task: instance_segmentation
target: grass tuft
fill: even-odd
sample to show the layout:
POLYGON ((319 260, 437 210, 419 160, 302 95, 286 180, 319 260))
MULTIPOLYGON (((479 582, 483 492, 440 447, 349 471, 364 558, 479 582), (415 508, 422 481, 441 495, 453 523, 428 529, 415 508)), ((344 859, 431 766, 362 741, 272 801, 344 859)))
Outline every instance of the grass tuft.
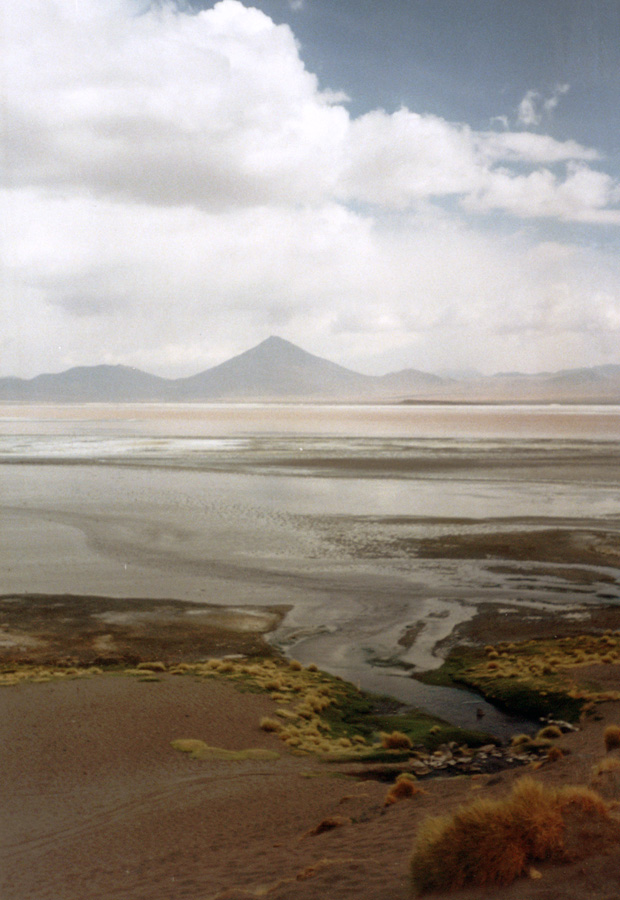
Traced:
POLYGON ((390 733, 384 732, 380 732, 381 748, 389 750, 408 750, 412 748, 413 744, 410 738, 404 733, 398 731, 394 731, 390 733))
POLYGON ((518 781, 509 797, 499 800, 479 799, 459 808, 453 815, 427 819, 419 830, 411 862, 411 877, 414 890, 417 894, 433 891, 453 890, 469 885, 507 885, 529 870, 532 861, 562 859, 564 848, 565 816, 574 808, 601 817, 608 817, 607 807, 599 796, 587 788, 565 788, 558 790, 547 788, 529 777, 518 781))
POLYGON ((315 836, 334 829, 335 828, 351 824, 352 820, 348 817, 340 816, 331 816, 325 818, 316 826, 307 833, 310 836, 315 836))
POLYGON ((605 728, 603 736, 605 748, 608 753, 612 750, 620 749, 620 726, 616 725, 610 725, 605 728))
POLYGON ((564 757, 564 753, 559 747, 553 746, 547 751, 546 760, 551 763, 558 761, 564 757))
POLYGON ((554 740, 562 737, 562 732, 560 728, 556 725, 548 725, 539 730, 536 737, 540 740, 554 740))
POLYGON ((260 719, 260 728, 267 732, 277 732, 281 731, 282 727, 282 723, 275 719, 265 716, 260 719))
POLYGON ((424 793, 423 789, 416 783, 415 777, 408 773, 403 773, 397 777, 396 781, 389 789, 385 797, 384 806, 390 806, 402 800, 411 798, 421 793, 424 793))

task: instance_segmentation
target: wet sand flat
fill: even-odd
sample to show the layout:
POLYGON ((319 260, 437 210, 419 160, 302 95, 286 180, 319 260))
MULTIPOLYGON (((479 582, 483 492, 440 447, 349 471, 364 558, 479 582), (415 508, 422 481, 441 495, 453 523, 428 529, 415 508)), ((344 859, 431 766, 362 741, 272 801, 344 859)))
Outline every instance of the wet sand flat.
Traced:
POLYGON ((467 718, 470 713, 452 697, 413 683, 408 672, 440 664, 436 648, 458 625, 472 619, 481 603, 540 607, 546 614, 563 616, 587 606, 619 603, 620 465, 617 409, 425 409, 306 407, 165 407, 155 404, 142 407, 0 407, 0 593, 5 596, 57 595, 179 601, 210 606, 276 608, 288 610, 268 639, 278 647, 371 689, 467 718))

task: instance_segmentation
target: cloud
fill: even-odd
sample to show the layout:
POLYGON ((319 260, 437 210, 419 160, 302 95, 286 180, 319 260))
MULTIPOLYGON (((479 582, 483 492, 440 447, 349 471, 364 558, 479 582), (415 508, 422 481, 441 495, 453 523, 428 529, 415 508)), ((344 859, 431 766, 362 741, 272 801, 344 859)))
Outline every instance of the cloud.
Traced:
POLYGON ((517 112, 517 120, 518 124, 528 127, 540 125, 545 115, 550 113, 557 107, 560 97, 568 92, 571 87, 567 84, 557 84, 549 97, 543 97, 540 92, 533 90, 528 90, 519 105, 517 112))
POLYGON ((478 132, 463 124, 451 123, 442 118, 401 109, 391 115, 381 111, 373 111, 351 122, 345 156, 347 162, 338 186, 343 198, 402 209, 435 199, 453 196, 460 199, 464 209, 479 213, 498 210, 523 219, 545 217, 565 221, 613 224, 620 221, 620 211, 616 207, 619 187, 610 176, 589 168, 587 164, 599 160, 598 152, 572 140, 558 141, 549 136, 523 132, 478 132), (558 176, 547 166, 564 163, 566 172, 558 176), (522 170, 524 166, 534 168, 525 175, 522 170))
POLYGON ((517 175, 501 170, 492 172, 478 193, 469 195, 463 202, 465 208, 475 212, 485 212, 499 210, 510 213, 516 217, 554 219, 592 224, 620 225, 620 209, 609 207, 618 202, 618 186, 610 176, 590 169, 586 166, 570 164, 565 178, 559 179, 548 169, 539 169, 526 175, 517 175))
POLYGON ((533 90, 529 90, 521 101, 518 108, 518 123, 525 126, 539 125, 542 118, 538 110, 538 105, 541 98, 539 93, 533 90))
POLYGON ((349 115, 319 90, 316 77, 304 69, 293 34, 287 26, 276 26, 263 12, 226 0, 196 15, 183 14, 166 5, 137 17, 122 16, 91 0, 84 0, 76 7, 84 13, 76 17, 74 0, 53 0, 49 3, 8 1, 5 68, 7 75, 6 93, 7 175, 13 185, 34 185, 83 190, 156 204, 190 204, 212 207, 276 202, 315 203, 331 193, 338 166, 338 156, 349 115))
MULTIPOLYGON (((620 324, 620 268, 611 252, 538 240, 528 223, 619 225, 619 188, 594 147, 508 127, 486 131, 406 109, 350 117, 342 93, 325 91, 305 67, 292 29, 235 0, 222 0, 199 14, 168 5, 150 6, 98 0, 7 0, 4 12, 5 164, 0 194, 0 218, 5 224, 2 246, 3 332, 0 346, 5 374, 28 374, 97 362, 122 362, 167 375, 189 374, 243 350, 275 330, 316 352, 359 366, 372 355, 377 367, 472 365, 493 370, 511 353, 525 364, 569 346, 575 360, 613 352, 620 324), (485 217, 503 215, 504 235, 492 234, 485 217)), ((537 115, 564 93, 564 85, 547 98, 532 98, 537 115)))
MULTIPOLYGON (((539 171, 526 178, 509 166, 598 161, 597 152, 573 142, 525 132, 477 132, 465 125, 403 109, 391 114, 376 110, 351 121, 341 93, 321 91, 316 77, 305 69, 291 28, 275 24, 265 13, 232 0, 221 0, 211 9, 192 15, 165 4, 139 15, 122 15, 122 3, 106 5, 100 0, 8 0, 6 23, 5 185, 82 192, 157 206, 189 205, 212 210, 266 204, 320 204, 337 198, 401 208, 434 198, 461 195, 467 209, 500 208, 513 215, 539 217, 545 209, 550 216, 590 222, 601 218, 600 205, 587 209, 587 193, 572 193, 572 203, 565 200, 572 187, 539 171), (528 204, 528 186, 541 184, 556 197, 528 204)), ((560 84, 547 100, 531 90, 526 96, 531 107, 551 109, 569 86, 560 84)))

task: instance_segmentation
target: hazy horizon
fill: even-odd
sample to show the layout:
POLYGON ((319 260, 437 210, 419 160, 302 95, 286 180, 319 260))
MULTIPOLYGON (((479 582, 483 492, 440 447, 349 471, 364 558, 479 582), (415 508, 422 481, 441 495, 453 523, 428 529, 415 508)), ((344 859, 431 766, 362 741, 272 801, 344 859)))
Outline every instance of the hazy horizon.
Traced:
MULTIPOLYGON (((44 375, 62 375, 74 368, 95 369, 110 366, 130 369, 170 381, 193 377, 218 366, 231 361, 274 340, 281 340, 306 353, 320 360, 333 363, 354 373, 371 377, 380 377, 391 374, 397 374, 404 369, 388 369, 384 371, 373 373, 346 366, 337 359, 327 359, 298 344, 286 340, 277 335, 270 335, 256 345, 242 349, 234 356, 206 368, 199 368, 182 376, 177 375, 167 376, 158 375, 153 371, 119 361, 112 364, 105 363, 95 360, 55 371, 42 371, 23 379, 28 380, 44 375)), ((446 369, 434 372, 423 370, 418 370, 413 366, 404 368, 450 380, 464 380, 500 376, 521 376, 552 375, 564 371, 578 371, 582 368, 595 369, 607 366, 620 366, 620 352, 618 353, 618 362, 581 367, 567 366, 559 370, 543 370, 529 371, 505 370, 486 373, 478 369, 448 370, 446 369)), ((20 377, 12 375, 6 376, 0 375, 0 379, 20 377)))

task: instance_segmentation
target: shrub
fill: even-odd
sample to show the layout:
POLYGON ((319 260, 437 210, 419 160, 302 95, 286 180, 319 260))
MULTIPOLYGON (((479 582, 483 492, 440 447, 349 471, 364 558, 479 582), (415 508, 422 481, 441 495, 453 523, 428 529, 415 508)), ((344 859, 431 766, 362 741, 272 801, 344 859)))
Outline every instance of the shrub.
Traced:
POLYGON ((397 777, 396 781, 389 789, 385 797, 384 806, 389 806, 401 800, 413 797, 424 792, 416 782, 415 777, 409 773, 403 773, 397 777))
POLYGON ((608 752, 614 749, 620 749, 620 726, 614 725, 610 725, 605 728, 603 736, 606 751, 608 752))
POLYGON ((620 759, 614 757, 610 758, 604 758, 593 767, 593 775, 598 775, 607 772, 620 772, 620 759))
POLYGON ((536 737, 540 740, 552 740, 557 739, 562 737, 562 732, 560 728, 556 725, 548 725, 539 730, 536 737))
POLYGON ((398 731, 394 731, 391 733, 381 732, 380 735, 382 749, 405 750, 411 749, 413 745, 411 739, 404 733, 398 731))
POLYGON ((265 716, 260 719, 260 728, 267 732, 279 732, 282 728, 282 724, 278 720, 271 718, 265 716))
POLYGON ((163 662, 159 661, 152 661, 150 662, 141 662, 137 664, 137 669, 147 672, 166 672, 166 666, 163 662))
POLYGON ((311 836, 315 836, 334 829, 335 828, 342 827, 351 824, 351 818, 342 816, 331 816, 324 819, 314 828, 307 832, 307 835, 311 836))
POLYGON ((549 749, 547 753, 546 758, 548 762, 556 762, 564 757, 564 752, 558 747, 554 746, 549 749))
POLYGON ((468 885, 506 885, 527 871, 532 861, 563 857, 564 814, 571 806, 598 815, 607 816, 607 810, 601 798, 587 788, 565 788, 558 791, 543 786, 530 778, 524 778, 517 783, 508 797, 501 800, 480 799, 458 809, 453 815, 427 819, 419 830, 411 862, 411 876, 414 889, 417 893, 455 889, 468 885))

